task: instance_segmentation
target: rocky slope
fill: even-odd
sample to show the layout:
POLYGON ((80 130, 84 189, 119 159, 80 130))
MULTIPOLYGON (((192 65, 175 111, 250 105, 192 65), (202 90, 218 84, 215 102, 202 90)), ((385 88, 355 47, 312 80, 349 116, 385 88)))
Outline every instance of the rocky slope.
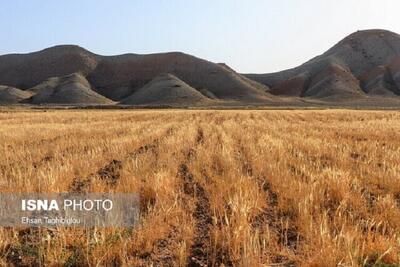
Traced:
POLYGON ((29 90, 34 94, 31 98, 25 100, 24 103, 39 104, 112 104, 112 101, 92 90, 88 81, 80 74, 75 73, 61 77, 56 77, 50 78, 29 90))
POLYGON ((271 74, 251 74, 243 75, 238 73, 225 64, 217 64, 184 53, 176 52, 144 55, 128 54, 113 56, 103 56, 92 53, 78 46, 68 45, 58 46, 27 54, 13 54, 0 56, 0 85, 4 86, 0 94, 0 103, 5 104, 23 103, 38 104, 94 104, 107 105, 120 103, 131 105, 164 104, 186 106, 202 104, 247 106, 262 105, 288 106, 293 105, 307 106, 316 103, 320 105, 347 102, 348 105, 359 105, 400 106, 400 36, 392 32, 381 30, 368 30, 354 33, 345 38, 326 52, 295 68, 271 74))
POLYGON ((175 76, 171 74, 164 74, 158 76, 127 98, 122 101, 121 104, 131 105, 150 104, 183 104, 187 105, 188 104, 192 106, 209 102, 209 103, 213 102, 211 98, 209 98, 179 79, 175 76))
POLYGON ((277 95, 304 96, 319 98, 326 98, 341 99, 356 98, 366 96, 396 96, 400 94, 400 35, 395 33, 383 30, 368 30, 352 33, 322 55, 318 56, 298 67, 280 72, 268 74, 248 74, 244 76, 270 87, 272 93, 277 95))
POLYGON ((33 95, 33 93, 28 91, 21 90, 13 87, 7 86, 0 86, 0 104, 14 104, 24 100, 27 99, 33 95))
POLYGON ((92 89, 103 96, 115 101, 119 101, 129 96, 158 76, 164 73, 171 73, 192 87, 200 91, 204 91, 217 98, 230 100, 253 101, 260 101, 273 98, 268 92, 267 87, 246 78, 224 66, 217 64, 179 52, 144 55, 128 54, 116 56, 102 56, 94 54, 80 47, 67 45, 54 47, 30 54, 16 54, 0 56, 0 84, 11 86, 26 90, 34 87, 52 77, 61 77, 74 73, 78 73, 87 79, 92 89))

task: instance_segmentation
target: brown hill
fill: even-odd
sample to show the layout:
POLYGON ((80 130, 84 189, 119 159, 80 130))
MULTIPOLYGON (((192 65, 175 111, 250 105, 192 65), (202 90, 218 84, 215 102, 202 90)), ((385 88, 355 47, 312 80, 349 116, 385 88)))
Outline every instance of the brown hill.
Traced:
POLYGON ((165 73, 171 73, 189 85, 200 90, 205 89, 218 98, 222 99, 255 100, 271 97, 266 92, 266 87, 248 80, 240 75, 221 66, 186 54, 174 52, 174 53, 143 55, 128 55, 117 57, 103 57, 95 70, 88 76, 88 80, 94 85, 98 92, 112 99, 117 100, 129 95, 146 84, 159 75, 165 73))
POLYGON ((96 67, 97 63, 96 55, 93 54, 77 46, 66 45, 49 48, 38 52, 26 54, 12 54, 0 56, 0 84, 3 84, 17 87, 23 89, 28 89, 38 84, 51 77, 59 77, 78 72, 82 73, 84 76, 91 72, 96 67))
POLYGON ((19 102, 32 96, 34 94, 33 93, 8 86, 0 86, 0 104, 14 104, 19 102))
POLYGON ((247 74, 245 76, 270 87, 273 94, 298 96, 346 98, 350 97, 361 97, 366 94, 377 95, 395 95, 399 94, 400 76, 400 66, 399 62, 400 54, 400 36, 392 32, 381 30, 368 30, 354 33, 345 38, 325 53, 313 59, 298 67, 280 72, 268 74, 247 74))
POLYGON ((386 66, 381 65, 376 67, 360 77, 361 83, 362 81, 362 86, 367 93, 371 95, 392 96, 400 94, 400 92, 395 82, 394 82, 391 70, 386 66))
POLYGON ((113 102, 105 97, 91 90, 89 82, 80 74, 75 73, 73 74, 61 77, 56 77, 50 78, 29 90, 31 92, 35 94, 32 97, 26 100, 27 103, 38 104, 108 104, 112 104, 113 102))
POLYGON ((216 64, 187 54, 176 52, 144 55, 130 54, 115 56, 105 56, 97 55, 77 46, 66 45, 54 47, 28 54, 15 54, 0 56, 0 84, 30 91, 37 94, 27 100, 22 99, 17 101, 36 103, 88 104, 129 103, 137 105, 151 103, 198 103, 203 101, 231 105, 308 105, 316 102, 350 100, 361 99, 360 103, 371 103, 378 97, 381 104, 388 98, 400 98, 400 36, 392 32, 381 30, 367 30, 351 34, 326 52, 298 67, 280 72, 269 74, 255 74, 241 75, 225 64, 216 64), (179 83, 181 87, 167 87, 174 83, 179 83), (303 100, 297 97, 308 97, 303 100))
POLYGON ((315 74, 310 80, 308 87, 303 89, 303 96, 313 96, 321 98, 330 97, 346 97, 344 98, 360 96, 364 93, 359 86, 359 82, 352 74, 349 70, 345 69, 340 65, 336 64, 330 64, 324 69, 320 72, 315 74))
POLYGON ((0 84, 14 86, 23 89, 28 89, 52 77, 59 77, 75 73, 80 73, 87 78, 93 89, 104 96, 117 101, 124 99, 162 73, 170 73, 178 77, 183 81, 193 87, 204 91, 217 98, 224 99, 250 101, 256 101, 270 98, 267 87, 244 77, 229 68, 179 52, 144 55, 128 54, 116 56, 102 56, 94 54, 78 46, 57 46, 37 52, 28 54, 16 54, 0 56, 0 84))
POLYGON ((211 102, 211 100, 201 93, 184 82, 173 75, 169 74, 165 74, 158 76, 127 98, 122 101, 121 104, 134 105, 147 104, 190 105, 196 105, 204 103, 211 102))

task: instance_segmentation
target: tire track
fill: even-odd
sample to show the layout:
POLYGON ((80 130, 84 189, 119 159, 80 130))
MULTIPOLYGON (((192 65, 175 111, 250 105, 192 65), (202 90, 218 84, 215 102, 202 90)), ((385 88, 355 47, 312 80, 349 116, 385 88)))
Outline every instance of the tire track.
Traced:
POLYGON ((237 144, 238 148, 237 155, 237 159, 240 163, 242 172, 247 175, 249 176, 253 176, 253 168, 248 156, 245 150, 243 143, 244 142, 240 139, 237 144))
POLYGON ((102 167, 96 172, 89 175, 85 178, 78 177, 74 178, 69 187, 69 191, 76 193, 88 192, 93 181, 97 178, 102 181, 103 181, 108 185, 114 187, 116 186, 121 176, 121 172, 124 165, 128 160, 136 158, 150 151, 156 151, 161 141, 174 133, 172 132, 175 130, 169 127, 165 134, 161 137, 156 138, 151 142, 141 146, 133 151, 127 154, 124 158, 120 160, 114 159, 112 160, 102 167))
MULTIPOLYGON (((32 163, 29 163, 27 159, 21 159, 17 162, 10 162, 8 165, 0 164, 0 172, 5 172, 9 169, 13 169, 17 168, 21 170, 21 172, 27 172, 31 167, 32 169, 36 170, 41 168, 47 164, 57 159, 54 153, 46 153, 44 156, 37 160, 32 161, 32 163), (21 162, 25 162, 24 166, 23 164, 22 166, 21 162)), ((65 156, 68 152, 72 151, 75 147, 73 146, 68 146, 58 152, 61 156, 65 156)))
MULTIPOLYGON (((195 208, 192 212, 192 215, 195 220, 195 228, 193 242, 190 248, 190 251, 187 260, 188 266, 192 267, 197 266, 210 266, 209 255, 211 241, 210 230, 212 224, 212 220, 210 202, 205 189, 199 182, 195 181, 194 176, 189 169, 189 165, 196 157, 196 151, 194 148, 190 148, 186 154, 186 158, 185 162, 181 163, 178 169, 178 176, 183 182, 183 190, 186 196, 194 200, 195 208)), ((196 141, 196 146, 202 145, 204 142, 204 132, 200 127, 197 132, 196 141)))
MULTIPOLYGON (((199 184, 194 181, 194 175, 189 171, 188 163, 195 159, 196 155, 195 149, 190 148, 186 151, 182 151, 185 155, 185 161, 179 165, 177 175, 178 178, 182 180, 184 195, 193 199, 196 201, 196 207, 192 214, 196 221, 195 230, 195 236, 194 241, 190 249, 190 253, 186 261, 188 266, 207 266, 207 256, 208 246, 204 245, 208 243, 203 240, 209 240, 209 223, 211 223, 211 217, 208 198, 206 196, 204 188, 199 184), (201 195, 200 200, 195 197, 199 195, 201 195)), ((167 236, 167 237, 157 240, 152 253, 147 257, 151 260, 151 264, 155 266, 175 266, 176 256, 174 255, 174 251, 179 242, 179 232, 175 225, 173 226, 167 236)), ((204 132, 199 128, 196 138, 196 144, 201 144, 204 140, 204 132)), ((177 153, 173 151, 170 153, 174 154, 177 153)))
MULTIPOLYGON (((244 174, 256 178, 258 185, 266 195, 266 208, 257 216, 253 220, 252 225, 253 229, 258 229, 262 234, 264 225, 268 225, 278 236, 278 244, 287 248, 294 252, 297 250, 297 247, 300 236, 296 228, 290 224, 283 227, 284 221, 290 219, 284 214, 278 211, 278 193, 273 190, 272 186, 266 177, 261 177, 257 176, 256 172, 253 168, 250 158, 244 147, 242 139, 239 138, 237 145, 238 147, 238 154, 237 158, 241 164, 241 169, 244 174)), ((283 266, 295 266, 295 263, 284 256, 279 255, 272 260, 283 266)))
MULTIPOLYGON (((286 225, 284 229, 284 221, 290 219, 284 214, 278 211, 278 196, 277 192, 273 190, 271 185, 266 177, 260 177, 256 180, 258 180, 259 185, 262 189, 266 196, 266 206, 261 213, 256 216, 252 222, 253 229, 256 229, 263 233, 263 226, 266 225, 276 233, 278 237, 278 244, 285 247, 291 251, 296 253, 298 246, 301 237, 296 228, 291 223, 286 225)), ((279 264, 279 266, 297 266, 295 262, 291 260, 284 255, 275 255, 272 259, 275 263, 273 264, 279 264)))
MULTIPOLYGON (((162 141, 172 135, 176 130, 176 128, 169 127, 160 137, 155 138, 150 142, 145 144, 126 154, 126 156, 119 160, 113 159, 102 167, 96 172, 89 175, 83 179, 78 177, 73 180, 69 188, 70 191, 77 193, 88 192, 95 179, 99 179, 111 187, 115 187, 118 183, 121 177, 121 172, 124 166, 127 162, 151 151, 157 154, 155 161, 157 161, 159 145, 162 141)), ((151 261, 152 265, 150 266, 171 267, 175 266, 175 257, 173 247, 177 246, 174 242, 178 239, 176 237, 179 233, 177 229, 173 229, 168 233, 168 237, 157 240, 152 253, 139 257, 147 261, 151 261)), ((140 192, 140 211, 144 213, 148 213, 148 206, 154 206, 156 201, 155 195, 148 196, 146 191, 142 190, 140 192)))
POLYGON ((173 250, 173 249, 176 245, 176 241, 178 233, 177 229, 173 227, 166 238, 161 239, 157 240, 156 244, 150 256, 152 264, 157 267, 172 267, 176 266, 175 263, 175 256, 173 250))

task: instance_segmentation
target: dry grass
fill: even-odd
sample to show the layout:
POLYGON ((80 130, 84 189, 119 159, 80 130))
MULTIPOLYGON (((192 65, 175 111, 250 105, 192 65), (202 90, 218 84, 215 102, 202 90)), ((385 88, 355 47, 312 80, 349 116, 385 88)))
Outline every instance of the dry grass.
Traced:
POLYGON ((400 224, 400 113, 393 111, 354 111, 342 110, 318 111, 46 111, 3 110, 0 114, 0 191, 5 192, 30 192, 99 191, 140 192, 142 216, 139 225, 132 229, 0 229, 0 265, 48 266, 203 266, 383 266, 397 266, 400 262, 399 230, 400 224), (112 166, 108 174, 103 177, 99 170, 112 166))

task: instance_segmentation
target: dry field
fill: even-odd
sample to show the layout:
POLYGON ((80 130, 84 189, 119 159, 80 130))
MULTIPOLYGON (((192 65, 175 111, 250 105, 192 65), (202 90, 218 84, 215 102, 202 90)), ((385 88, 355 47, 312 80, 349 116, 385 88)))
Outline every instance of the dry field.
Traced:
POLYGON ((400 256, 400 111, 360 111, 338 110, 312 111, 218 111, 157 110, 153 111, 99 110, 54 111, 2 110, 0 114, 0 192, 101 192, 105 191, 128 192, 139 192, 141 196, 141 217, 139 225, 132 229, 71 229, 67 228, 47 229, 20 229, 0 228, 0 265, 31 266, 378 266, 399 266, 400 256))

